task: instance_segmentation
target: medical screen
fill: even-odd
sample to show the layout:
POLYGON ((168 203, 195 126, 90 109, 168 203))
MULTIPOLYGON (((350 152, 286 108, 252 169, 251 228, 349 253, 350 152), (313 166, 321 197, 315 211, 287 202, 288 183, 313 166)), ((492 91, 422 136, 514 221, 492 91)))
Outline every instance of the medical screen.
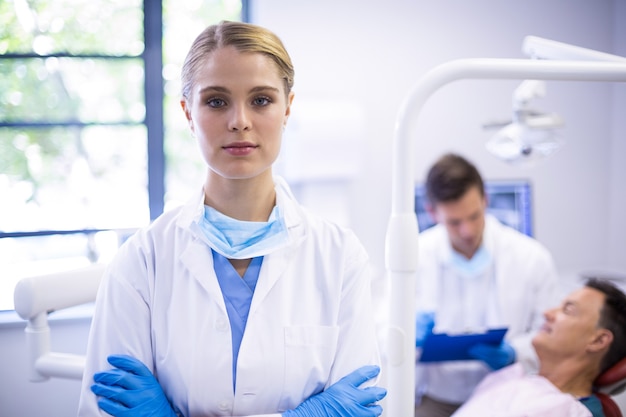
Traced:
MULTIPOLYGON (((532 222, 532 191, 530 182, 526 180, 509 180, 505 181, 485 181, 485 190, 488 197, 488 206, 487 211, 504 224, 509 226, 529 236, 533 237, 532 222)), ((417 217, 420 232, 426 230, 436 224, 425 209, 426 196, 424 184, 418 184, 415 188, 415 210, 417 217)))

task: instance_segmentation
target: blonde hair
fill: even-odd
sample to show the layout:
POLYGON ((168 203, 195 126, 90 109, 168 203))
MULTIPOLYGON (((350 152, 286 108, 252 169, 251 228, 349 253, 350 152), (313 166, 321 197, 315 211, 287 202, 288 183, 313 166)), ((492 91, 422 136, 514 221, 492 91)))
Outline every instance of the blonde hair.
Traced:
POLYGON ((294 69, 291 59, 279 37, 269 30, 254 24, 239 22, 223 21, 218 24, 209 26, 199 34, 192 44, 184 62, 181 75, 182 95, 186 100, 190 100, 191 92, 194 85, 195 75, 198 69, 214 50, 231 45, 241 52, 254 52, 264 54, 276 63, 285 86, 287 96, 291 91, 294 83, 294 69))

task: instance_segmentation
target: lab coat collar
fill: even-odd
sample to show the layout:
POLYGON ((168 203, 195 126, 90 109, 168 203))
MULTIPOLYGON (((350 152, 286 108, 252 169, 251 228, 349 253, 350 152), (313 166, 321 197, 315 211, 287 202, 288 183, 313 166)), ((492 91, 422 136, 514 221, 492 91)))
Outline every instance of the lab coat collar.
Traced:
MULTIPOLYGON (((277 176, 274 177, 276 196, 276 203, 280 208, 284 216, 286 226, 288 230, 293 244, 299 241, 304 237, 303 217, 300 212, 300 209, 289 187, 283 178, 277 176)), ((183 206, 177 223, 179 227, 191 230, 196 237, 200 237, 203 232, 196 224, 204 216, 204 192, 201 188, 200 191, 183 206)))
MULTIPOLYGON (((195 237, 190 243, 186 249, 181 255, 180 260, 189 270, 191 274, 199 283, 212 299, 216 301, 225 315, 227 311, 223 297, 221 288, 215 274, 211 249, 201 240, 195 237)), ((293 256, 295 249, 295 245, 290 245, 264 257, 261 269, 250 308, 248 317, 252 316, 277 282, 283 274, 293 256)))
MULTIPOLYGON (((285 247, 265 256, 250 309, 249 317, 253 314, 281 276, 289 263, 297 246, 301 244, 306 234, 304 219, 299 206, 285 181, 279 177, 275 177, 275 183, 277 198, 277 203, 284 215, 285 221, 290 237, 291 243, 285 247)), ((192 273, 208 293, 217 300, 221 308, 226 311, 219 285, 216 279, 205 279, 209 274, 213 274, 213 264, 210 248, 202 237, 202 231, 196 222, 204 215, 204 193, 201 189, 181 210, 177 223, 179 227, 190 231, 193 237, 189 246, 181 256, 181 261, 185 263, 192 273)))

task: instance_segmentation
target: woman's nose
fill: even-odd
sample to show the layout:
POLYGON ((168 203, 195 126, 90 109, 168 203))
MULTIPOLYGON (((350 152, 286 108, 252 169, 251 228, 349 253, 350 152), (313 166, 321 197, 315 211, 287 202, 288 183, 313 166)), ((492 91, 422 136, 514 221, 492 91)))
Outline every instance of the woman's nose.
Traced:
POLYGON ((231 107, 231 112, 229 122, 229 130, 236 131, 242 131, 249 130, 251 126, 248 111, 244 105, 240 105, 231 107))

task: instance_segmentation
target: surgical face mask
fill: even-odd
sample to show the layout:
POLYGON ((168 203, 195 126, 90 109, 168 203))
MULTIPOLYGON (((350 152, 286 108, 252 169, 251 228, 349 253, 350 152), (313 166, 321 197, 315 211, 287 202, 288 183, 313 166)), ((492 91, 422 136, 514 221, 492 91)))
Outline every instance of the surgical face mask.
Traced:
POLYGON ((485 272, 490 266, 492 262, 492 255, 485 249, 484 245, 481 245, 472 258, 468 259, 459 253, 453 250, 451 260, 451 266, 458 272, 464 276, 469 277, 473 277, 478 276, 485 272))
POLYGON ((210 246, 219 253, 229 259, 247 259, 266 255, 289 244, 289 235, 285 223, 278 206, 274 207, 267 222, 258 222, 242 221, 226 216, 209 206, 205 206, 204 215, 198 223, 210 246))

